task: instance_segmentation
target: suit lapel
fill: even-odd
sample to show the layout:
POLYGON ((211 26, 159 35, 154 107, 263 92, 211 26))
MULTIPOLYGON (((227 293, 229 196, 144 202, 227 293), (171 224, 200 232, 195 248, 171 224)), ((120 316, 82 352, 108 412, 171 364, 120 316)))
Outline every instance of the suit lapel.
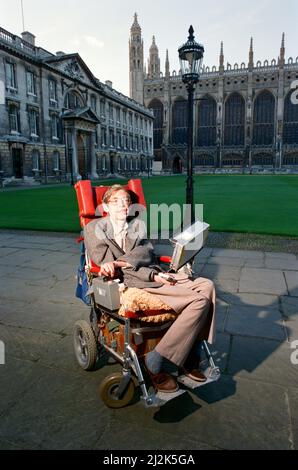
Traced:
POLYGON ((138 223, 136 220, 132 220, 128 225, 128 234, 126 238, 126 252, 128 252, 132 250, 135 246, 138 240, 139 240, 138 231, 138 223))
POLYGON ((107 239, 107 243, 108 243, 111 250, 115 256, 117 258, 124 254, 124 252, 120 246, 117 243, 114 238, 114 234, 113 227, 110 220, 109 216, 106 216, 104 222, 103 230, 105 233, 107 239))
POLYGON ((133 220, 128 223, 128 234, 126 238, 125 247, 125 253, 121 248, 117 243, 114 238, 114 233, 112 224, 109 216, 107 216, 99 222, 102 224, 102 230, 105 234, 110 248, 114 254, 117 258, 126 253, 131 251, 135 246, 139 239, 138 232, 138 220, 133 220))

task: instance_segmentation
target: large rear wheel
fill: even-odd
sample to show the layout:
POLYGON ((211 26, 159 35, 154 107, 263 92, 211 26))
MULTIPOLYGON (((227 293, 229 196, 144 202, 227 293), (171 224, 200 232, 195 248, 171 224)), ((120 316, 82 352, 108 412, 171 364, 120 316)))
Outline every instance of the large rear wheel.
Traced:
POLYGON ((84 320, 80 320, 75 323, 73 337, 74 345, 74 349, 77 360, 80 366, 85 370, 92 370, 96 363, 98 353, 97 348, 97 344, 95 336, 92 328, 88 322, 84 320))

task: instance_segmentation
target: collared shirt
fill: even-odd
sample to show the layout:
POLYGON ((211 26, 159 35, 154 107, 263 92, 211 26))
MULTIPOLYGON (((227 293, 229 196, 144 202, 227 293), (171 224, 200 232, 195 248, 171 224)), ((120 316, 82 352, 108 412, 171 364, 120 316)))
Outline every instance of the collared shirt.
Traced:
POLYGON ((116 242, 125 253, 125 242, 127 234, 128 228, 128 224, 126 220, 122 223, 117 222, 111 218, 110 219, 114 233, 114 238, 116 242))

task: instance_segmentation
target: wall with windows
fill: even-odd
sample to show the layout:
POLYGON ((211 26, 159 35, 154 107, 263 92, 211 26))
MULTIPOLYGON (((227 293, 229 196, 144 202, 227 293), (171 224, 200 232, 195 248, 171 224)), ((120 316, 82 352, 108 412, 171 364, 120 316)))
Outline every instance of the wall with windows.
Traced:
MULTIPOLYGON (((74 79, 72 72, 74 66, 79 71, 79 65, 71 58, 69 74, 59 61, 62 53, 56 53, 58 57, 32 45, 27 58, 22 39, 5 31, 0 28, 0 78, 4 91, 4 101, 0 103, 0 176, 9 177, 58 178, 69 177, 70 167, 67 148, 72 145, 72 138, 65 139, 67 131, 63 120, 66 114, 89 108, 100 122, 94 133, 94 140, 91 145, 91 133, 87 131, 85 137, 89 150, 94 147, 97 168, 100 174, 105 174, 112 169, 120 172, 139 171, 140 165, 139 161, 145 156, 152 159, 153 151, 153 115, 142 106, 113 89, 111 82, 105 84, 93 82, 82 74, 79 81, 74 79), (42 56, 51 58, 50 67, 40 60, 42 56), (7 53, 10 45, 15 46, 7 53), (18 54, 15 49, 20 49, 18 54)), ((79 64, 83 67, 80 57, 79 64)))

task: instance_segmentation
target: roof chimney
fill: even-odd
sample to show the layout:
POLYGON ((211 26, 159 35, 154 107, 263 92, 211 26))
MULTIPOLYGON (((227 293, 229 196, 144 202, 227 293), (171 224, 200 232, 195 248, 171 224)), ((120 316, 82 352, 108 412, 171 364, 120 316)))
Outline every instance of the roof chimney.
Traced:
POLYGON ((112 88, 113 83, 111 82, 113 81, 107 80, 106 79, 105 83, 108 87, 112 88))
POLYGON ((35 46, 35 36, 31 33, 27 31, 23 32, 21 34, 23 40, 32 45, 35 46))

